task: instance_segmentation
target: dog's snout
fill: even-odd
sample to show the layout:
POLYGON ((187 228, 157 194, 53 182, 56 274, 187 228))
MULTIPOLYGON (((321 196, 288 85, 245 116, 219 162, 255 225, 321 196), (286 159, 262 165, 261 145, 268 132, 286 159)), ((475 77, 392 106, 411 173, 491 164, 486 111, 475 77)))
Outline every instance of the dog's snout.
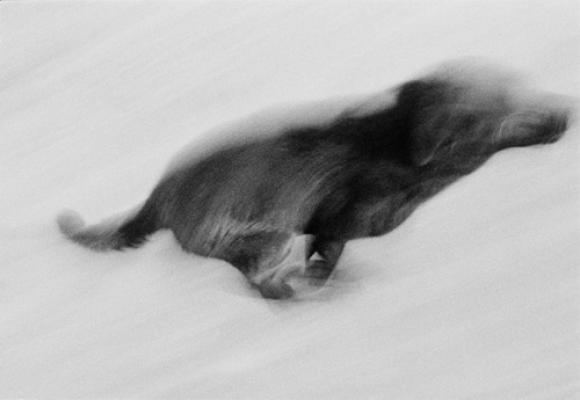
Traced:
POLYGON ((569 122, 569 114, 567 111, 555 110, 549 110, 528 110, 512 114, 503 122, 500 128, 498 137, 502 146, 506 147, 515 146, 527 146, 537 144, 543 144, 557 142, 567 129, 569 122))
POLYGON ((553 117, 554 118, 555 128, 556 132, 561 133, 565 132, 568 128, 568 122, 569 118, 568 113, 559 113, 559 114, 553 117))
POLYGON ((568 121, 569 117, 567 112, 552 112, 546 119, 544 126, 544 132, 546 136, 551 141, 555 141, 561 137, 568 127, 568 121))

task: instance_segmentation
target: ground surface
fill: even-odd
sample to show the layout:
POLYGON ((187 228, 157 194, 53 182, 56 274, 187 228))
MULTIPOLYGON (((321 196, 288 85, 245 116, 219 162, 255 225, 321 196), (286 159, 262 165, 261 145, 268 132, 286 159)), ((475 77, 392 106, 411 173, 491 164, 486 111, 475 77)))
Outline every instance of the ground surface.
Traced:
MULTIPOLYGON (((65 206, 78 210, 91 223, 143 201, 174 152, 190 141, 201 143, 211 136, 208 129, 275 104, 305 101, 374 91, 391 86, 438 62, 462 56, 482 56, 526 72, 532 81, 547 89, 577 97, 580 72, 578 4, 573 2, 444 2, 252 3, 0 2, 0 262, 0 398, 29 397, 106 398, 135 397, 247 399, 558 399, 579 396, 579 282, 580 244, 579 131, 574 126, 562 141, 549 147, 514 150, 493 158, 486 166, 433 199, 390 236, 350 243, 332 286, 310 301, 285 303, 264 301, 247 288, 242 277, 227 264, 183 254, 169 233, 159 233, 141 250, 96 255, 64 240, 55 229, 54 215, 65 206)), ((323 110, 309 107, 309 117, 318 118, 323 110)))

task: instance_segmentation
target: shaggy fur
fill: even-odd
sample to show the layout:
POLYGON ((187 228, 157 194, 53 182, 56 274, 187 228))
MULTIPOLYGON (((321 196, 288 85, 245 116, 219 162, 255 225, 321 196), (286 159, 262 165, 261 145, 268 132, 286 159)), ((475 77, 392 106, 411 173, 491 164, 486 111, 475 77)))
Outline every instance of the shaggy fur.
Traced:
POLYGON ((291 277, 322 285, 333 270, 347 241, 358 238, 382 235, 396 228, 423 202, 457 179, 472 172, 498 151, 508 147, 540 144, 556 141, 566 128, 567 114, 539 101, 539 94, 529 100, 518 90, 511 76, 492 68, 467 68, 458 66, 443 68, 436 73, 404 84, 394 89, 395 101, 366 115, 347 111, 326 126, 294 128, 280 134, 222 147, 203 158, 175 168, 162 179, 141 208, 125 217, 86 228, 79 216, 69 213, 60 216, 58 222, 65 235, 83 245, 99 250, 139 246, 151 232, 169 228, 186 251, 225 260, 241 270, 266 298, 287 298, 293 295, 291 277), (297 264, 291 261, 289 256, 296 236, 305 234, 313 237, 302 262, 297 264))

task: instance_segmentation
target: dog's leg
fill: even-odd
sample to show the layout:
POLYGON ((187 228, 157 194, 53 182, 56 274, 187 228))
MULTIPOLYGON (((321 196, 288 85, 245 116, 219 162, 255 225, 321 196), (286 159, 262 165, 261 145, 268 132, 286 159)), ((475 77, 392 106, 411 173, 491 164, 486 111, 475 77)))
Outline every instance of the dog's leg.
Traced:
POLYGON ((304 274, 305 264, 304 257, 305 247, 295 234, 288 232, 263 231, 239 236, 232 242, 223 258, 244 273, 251 284, 260 291, 263 297, 274 299, 283 299, 293 297, 294 289, 288 284, 287 279, 291 276, 300 276, 304 274))
POLYGON ((329 239, 321 237, 317 237, 312 244, 307 254, 309 259, 305 274, 313 284, 321 286, 326 282, 334 269, 344 249, 346 242, 341 240, 333 239, 329 239), (320 257, 311 258, 316 252, 320 257))

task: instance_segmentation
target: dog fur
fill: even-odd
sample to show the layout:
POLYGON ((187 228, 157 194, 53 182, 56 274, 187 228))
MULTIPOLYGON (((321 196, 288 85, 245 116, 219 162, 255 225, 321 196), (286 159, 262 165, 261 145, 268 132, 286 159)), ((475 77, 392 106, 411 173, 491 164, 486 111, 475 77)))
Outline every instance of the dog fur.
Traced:
POLYGON ((566 129, 567 113, 542 101, 539 94, 525 96, 511 75, 496 68, 457 65, 443 67, 436 72, 393 88, 395 101, 366 113, 348 110, 324 126, 293 127, 279 134, 224 146, 195 161, 181 163, 162 178, 144 204, 125 216, 87 227, 79 216, 71 212, 60 214, 58 223, 63 233, 74 241, 96 250, 118 249, 141 246, 147 236, 160 229, 170 229, 186 251, 227 261, 247 276, 249 281, 267 298, 289 298, 295 293, 290 279, 298 278, 319 286, 326 281, 339 259, 346 242, 353 239, 382 235, 396 228, 423 202, 456 180, 478 168, 496 152, 509 147, 549 143, 557 140, 566 129), (289 255, 299 234, 313 237, 300 264, 290 260, 289 255))

